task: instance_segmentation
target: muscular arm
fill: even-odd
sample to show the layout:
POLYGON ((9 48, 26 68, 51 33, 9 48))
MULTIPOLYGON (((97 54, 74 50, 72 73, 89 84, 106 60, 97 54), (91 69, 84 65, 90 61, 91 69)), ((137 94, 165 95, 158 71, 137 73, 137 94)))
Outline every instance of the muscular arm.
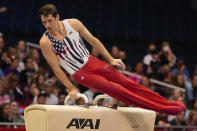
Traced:
POLYGON ((98 53, 108 60, 108 61, 111 65, 116 66, 123 69, 124 70, 125 70, 125 66, 123 62, 122 63, 121 59, 114 59, 109 53, 100 41, 90 33, 87 29, 79 20, 75 19, 71 19, 70 22, 70 23, 76 30, 77 31, 79 32, 80 36, 84 38, 96 51, 98 53))
POLYGON ((48 63, 51 67, 54 73, 57 77, 63 84, 66 88, 67 86, 67 91, 69 92, 76 88, 70 81, 61 68, 60 69, 59 62, 56 55, 55 54, 52 49, 52 45, 48 39, 44 36, 43 36, 40 41, 40 45, 43 56, 44 56, 48 63))
POLYGON ((108 52, 101 42, 89 32, 85 26, 78 20, 76 19, 72 19, 71 21, 71 25, 79 32, 80 36, 84 38, 96 51, 98 53, 108 60, 108 62, 112 63, 110 62, 114 60, 113 59, 112 57, 108 52))

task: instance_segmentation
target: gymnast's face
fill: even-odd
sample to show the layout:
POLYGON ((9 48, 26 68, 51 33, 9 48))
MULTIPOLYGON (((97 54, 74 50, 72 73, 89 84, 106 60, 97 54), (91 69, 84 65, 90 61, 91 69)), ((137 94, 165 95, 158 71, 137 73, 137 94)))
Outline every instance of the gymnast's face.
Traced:
POLYGON ((41 21, 45 28, 49 31, 50 31, 50 32, 55 30, 58 26, 59 19, 59 15, 58 15, 55 17, 54 17, 50 14, 47 16, 41 15, 41 21))

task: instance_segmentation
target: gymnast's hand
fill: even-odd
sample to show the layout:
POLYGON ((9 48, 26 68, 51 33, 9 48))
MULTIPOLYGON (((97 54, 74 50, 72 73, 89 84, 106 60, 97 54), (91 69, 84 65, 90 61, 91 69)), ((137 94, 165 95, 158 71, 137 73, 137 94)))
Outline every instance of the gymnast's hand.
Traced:
POLYGON ((74 88, 69 92, 69 97, 72 99, 77 99, 77 95, 79 92, 79 90, 74 88))
POLYGON ((122 61, 121 59, 113 59, 110 63, 111 65, 119 68, 123 70, 125 70, 125 65, 122 61))

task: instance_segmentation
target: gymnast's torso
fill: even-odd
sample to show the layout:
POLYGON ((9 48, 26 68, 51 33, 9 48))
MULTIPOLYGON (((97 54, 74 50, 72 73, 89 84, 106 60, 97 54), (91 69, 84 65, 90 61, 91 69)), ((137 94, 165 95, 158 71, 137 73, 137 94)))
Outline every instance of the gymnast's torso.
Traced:
POLYGON ((53 46, 53 50, 57 56, 61 67, 67 71, 68 73, 72 75, 73 74, 86 64, 90 55, 89 56, 89 52, 85 46, 83 41, 78 32, 73 29, 66 19, 62 21, 67 33, 67 36, 62 40, 56 40, 47 30, 44 34, 48 37, 51 42, 53 46))

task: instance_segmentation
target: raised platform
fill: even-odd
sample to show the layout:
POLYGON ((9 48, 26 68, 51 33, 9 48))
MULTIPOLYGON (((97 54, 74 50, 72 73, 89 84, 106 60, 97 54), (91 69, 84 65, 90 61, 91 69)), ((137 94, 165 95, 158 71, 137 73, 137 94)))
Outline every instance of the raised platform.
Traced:
POLYGON ((53 105, 31 105, 25 109, 25 119, 26 127, 27 131, 80 131, 78 130, 89 131, 93 130, 102 131, 154 131, 154 125, 156 114, 155 112, 139 108, 123 107, 118 107, 117 110, 106 107, 91 106, 88 108, 77 106, 71 106, 65 105, 67 106, 53 105))

